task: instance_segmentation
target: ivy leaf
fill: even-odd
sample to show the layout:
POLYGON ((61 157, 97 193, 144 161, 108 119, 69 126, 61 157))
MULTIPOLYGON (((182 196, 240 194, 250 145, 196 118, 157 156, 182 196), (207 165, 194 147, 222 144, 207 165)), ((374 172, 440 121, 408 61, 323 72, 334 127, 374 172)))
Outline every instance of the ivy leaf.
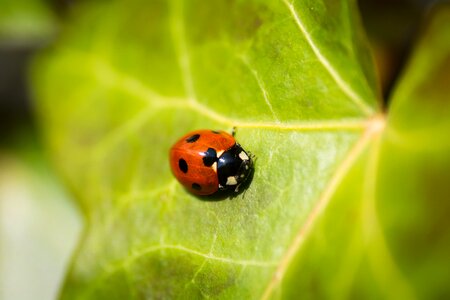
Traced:
MULTIPOLYGON (((62 293, 63 298, 119 299, 140 298, 268 298, 310 293, 331 294, 334 288, 344 295, 354 291, 366 296, 382 291, 389 286, 372 287, 371 275, 357 276, 382 263, 376 278, 399 273, 396 259, 404 250, 403 244, 391 249, 387 234, 394 243, 403 230, 385 232, 381 229, 402 225, 394 218, 404 206, 388 207, 393 196, 403 197, 406 192, 395 187, 388 169, 394 163, 416 161, 417 157, 402 148, 389 149, 389 134, 399 128, 395 120, 407 128, 397 134, 402 137, 409 128, 402 120, 403 108, 394 109, 387 125, 376 104, 379 99, 372 62, 353 1, 216 1, 207 4, 199 0, 145 1, 135 0, 85 4, 79 7, 59 43, 38 60, 33 70, 37 109, 46 141, 60 172, 74 191, 85 214, 88 226, 62 293), (245 193, 222 201, 204 201, 186 192, 172 176, 167 159, 170 146, 182 135, 193 129, 206 128, 228 130, 237 129, 237 140, 257 157, 253 181, 245 193), (367 262, 369 244, 384 259, 367 262), (382 218, 375 209, 379 202, 387 207, 382 218), (339 252, 355 266, 347 271, 339 252), (363 236, 351 235, 353 231, 363 232, 363 236)), ((393 104, 415 106, 407 93, 418 83, 417 79, 399 91, 393 104)), ((398 295, 411 295, 408 279, 398 295)), ((411 174, 419 174, 421 165, 411 164, 411 174)), ((444 161, 443 145, 433 148, 444 161)), ((412 148, 422 153, 413 139, 406 139, 412 148)), ((411 191, 411 196, 419 202, 425 200, 411 191)), ((440 108, 431 104, 430 116, 440 108)), ((422 114, 422 108, 417 107, 414 112, 422 114)), ((443 126, 435 129, 442 135, 443 126)), ((439 178, 441 168, 434 173, 439 178)), ((382 284, 394 284, 386 279, 382 284)))

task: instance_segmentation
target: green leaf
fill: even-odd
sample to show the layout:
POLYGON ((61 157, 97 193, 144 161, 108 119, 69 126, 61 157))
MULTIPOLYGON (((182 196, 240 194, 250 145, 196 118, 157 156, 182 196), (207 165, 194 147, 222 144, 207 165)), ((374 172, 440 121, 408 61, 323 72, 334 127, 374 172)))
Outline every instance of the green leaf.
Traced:
POLYGON ((41 43, 55 34, 57 24, 56 19, 49 7, 45 0, 22 0, 18 1, 14 0, 0 0, 0 46, 35 45, 41 43))
MULTIPOLYGON (((377 109, 378 93, 372 62, 353 1, 213 1, 135 1, 84 4, 79 7, 59 44, 42 56, 33 69, 37 111, 48 146, 61 173, 76 194, 87 219, 88 227, 63 291, 62 298, 120 299, 139 298, 268 298, 296 294, 333 295, 334 289, 342 295, 378 296, 387 286, 371 286, 375 279, 389 279, 401 271, 391 245, 402 232, 382 230, 396 225, 395 216, 409 201, 390 208, 380 217, 374 207, 407 192, 397 189, 389 195, 393 182, 403 177, 377 179, 396 163, 415 161, 417 157, 392 143, 389 133, 395 129, 395 115, 400 125, 403 108, 393 115, 386 126, 377 109), (176 182, 169 169, 168 149, 180 136, 193 129, 206 128, 228 130, 237 129, 237 140, 257 157, 253 181, 245 193, 222 201, 203 201, 188 193, 176 182), (383 258, 379 261, 366 260, 369 246, 383 258), (379 262, 387 268, 374 269, 379 262), (381 190, 388 196, 381 199, 381 190), (353 266, 347 269, 346 260, 353 266), (371 274, 372 269, 382 273, 371 274)), ((410 88, 404 87, 394 101, 409 106, 415 103, 403 99, 410 88)), ((408 277, 398 295, 410 295, 408 277)), ((420 173, 420 165, 411 164, 411 174, 420 173)), ((445 160, 442 147, 438 146, 440 157, 445 160)), ((419 203, 424 200, 411 192, 419 203)))
POLYGON ((422 36, 394 93, 384 132, 374 133, 370 139, 368 131, 365 140, 366 147, 336 188, 333 197, 326 199, 313 218, 314 224, 305 224, 302 240, 295 245, 296 255, 290 257, 282 287, 282 295, 287 298, 299 295, 320 298, 378 298, 401 299, 430 299, 447 298, 450 294, 448 283, 450 276, 449 264, 450 238, 448 213, 450 209, 450 187, 448 183, 450 167, 450 145, 448 135, 450 131, 450 90, 448 70, 450 66, 450 5, 436 10, 422 36))

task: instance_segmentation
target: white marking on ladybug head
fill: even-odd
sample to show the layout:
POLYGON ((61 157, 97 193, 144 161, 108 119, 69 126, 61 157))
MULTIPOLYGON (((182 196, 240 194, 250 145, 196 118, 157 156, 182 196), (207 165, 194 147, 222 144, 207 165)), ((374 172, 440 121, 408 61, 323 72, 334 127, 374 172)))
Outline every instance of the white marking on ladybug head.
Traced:
POLYGON ((217 154, 217 158, 218 158, 226 151, 222 150, 221 151, 217 151, 216 154, 217 154))
POLYGON ((248 170, 249 168, 249 166, 247 165, 245 165, 245 169, 248 170))
POLYGON ((227 179, 226 185, 236 185, 237 183, 237 181, 235 177, 233 176, 229 176, 227 179))
POLYGON ((211 167, 214 171, 216 174, 217 172, 217 162, 214 162, 211 167))
POLYGON ((242 150, 239 154, 239 157, 244 161, 249 160, 249 158, 247 154, 243 151, 242 150))

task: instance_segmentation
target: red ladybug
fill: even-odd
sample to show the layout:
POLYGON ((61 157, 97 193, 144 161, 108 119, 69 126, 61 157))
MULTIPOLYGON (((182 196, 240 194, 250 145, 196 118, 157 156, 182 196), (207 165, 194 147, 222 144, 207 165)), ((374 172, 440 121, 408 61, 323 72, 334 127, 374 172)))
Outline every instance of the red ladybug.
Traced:
POLYGON ((170 151, 170 163, 172 171, 179 182, 195 195, 210 195, 215 193, 220 190, 238 192, 240 185, 248 179, 253 167, 253 163, 251 158, 243 148, 237 143, 233 136, 223 131, 201 130, 196 130, 184 136, 177 142, 173 146, 170 151))

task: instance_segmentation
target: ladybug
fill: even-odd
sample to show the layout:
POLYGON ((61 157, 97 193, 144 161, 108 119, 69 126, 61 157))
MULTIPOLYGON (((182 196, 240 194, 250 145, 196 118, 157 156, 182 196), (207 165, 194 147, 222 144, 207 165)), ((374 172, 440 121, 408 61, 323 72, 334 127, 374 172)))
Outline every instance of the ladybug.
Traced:
POLYGON ((192 193, 198 195, 211 195, 219 191, 231 191, 238 192, 240 185, 244 183, 249 177, 253 168, 253 162, 251 157, 236 141, 233 136, 228 133, 223 131, 203 130, 196 130, 184 136, 174 144, 170 150, 170 163, 172 171, 179 182, 192 193))

